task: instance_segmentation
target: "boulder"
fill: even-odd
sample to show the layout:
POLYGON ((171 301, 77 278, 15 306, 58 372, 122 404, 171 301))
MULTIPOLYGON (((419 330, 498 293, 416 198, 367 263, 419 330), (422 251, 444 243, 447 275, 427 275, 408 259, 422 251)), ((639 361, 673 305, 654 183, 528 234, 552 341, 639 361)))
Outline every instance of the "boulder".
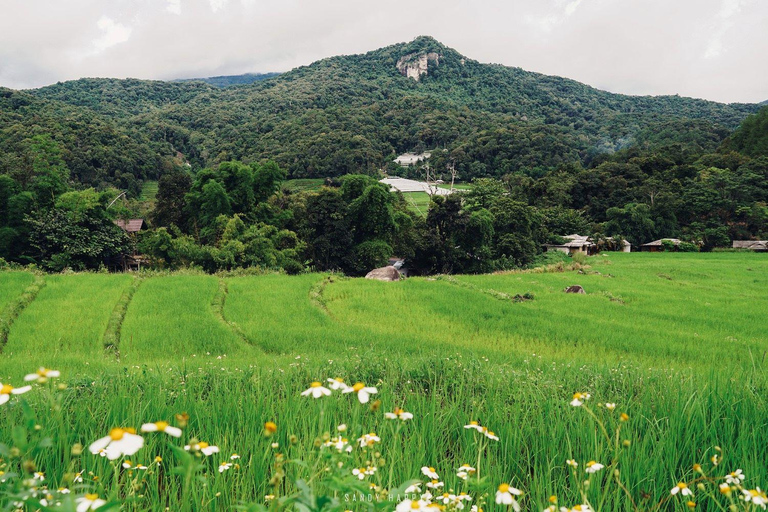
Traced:
POLYGON ((387 267, 378 268, 371 271, 364 277, 367 279, 373 279, 383 281, 396 281, 400 280, 401 276, 398 270, 393 266, 385 266, 387 267))
POLYGON ((583 288, 579 285, 573 285, 568 287, 563 291, 566 293, 584 294, 586 293, 583 288))

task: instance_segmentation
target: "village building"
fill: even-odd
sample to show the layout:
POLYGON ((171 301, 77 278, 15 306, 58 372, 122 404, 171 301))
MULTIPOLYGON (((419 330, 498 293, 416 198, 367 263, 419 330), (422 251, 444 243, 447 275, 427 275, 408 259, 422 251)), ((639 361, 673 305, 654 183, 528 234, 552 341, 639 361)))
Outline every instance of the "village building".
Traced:
POLYGON ((125 271, 137 271, 141 270, 141 265, 147 262, 147 256, 139 255, 136 250, 136 235, 144 226, 144 219, 118 219, 113 222, 128 234, 132 239, 133 250, 131 254, 122 254, 115 266, 125 271))
POLYGON ((749 250, 757 252, 768 252, 768 240, 734 240, 732 246, 734 249, 738 249, 749 250))
POLYGON ((415 165, 419 162, 427 159, 431 156, 431 152, 425 152, 420 154, 410 153, 405 153, 397 157, 397 158, 393 161, 399 165, 406 167, 415 165))
POLYGON ((640 248, 641 251, 648 252, 660 252, 664 251, 664 242, 668 242, 672 243, 674 247, 679 247, 681 240, 674 238, 664 238, 662 239, 656 240, 642 245, 640 248))
POLYGON ((623 239, 619 242, 612 237, 608 237, 600 240, 596 244, 591 237, 575 234, 560 237, 566 241, 562 244, 545 244, 543 247, 544 251, 558 251, 563 252, 571 256, 576 253, 582 253, 588 255, 593 255, 603 250, 627 252, 631 252, 631 243, 623 239))
POLYGON ((566 241, 562 244, 546 244, 542 247, 546 251, 558 251, 563 252, 571 256, 576 253, 581 253, 587 255, 591 255, 597 253, 597 245, 587 236, 583 236, 574 234, 561 237, 566 241))

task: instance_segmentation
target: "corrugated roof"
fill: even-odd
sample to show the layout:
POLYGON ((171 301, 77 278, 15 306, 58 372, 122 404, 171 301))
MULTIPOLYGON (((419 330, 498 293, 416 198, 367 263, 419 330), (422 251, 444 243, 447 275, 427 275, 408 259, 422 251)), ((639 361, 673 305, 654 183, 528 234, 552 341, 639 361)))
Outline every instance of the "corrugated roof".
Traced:
POLYGON ((129 233, 136 232, 140 231, 143 226, 144 220, 142 219, 129 219, 127 220, 119 219, 114 221, 115 224, 129 233))
POLYGON ((663 238, 665 239, 660 239, 655 241, 644 244, 643 245, 644 247, 655 246, 662 246, 664 241, 669 241, 673 243, 674 245, 678 245, 681 241, 682 240, 671 238, 663 238))
POLYGON ((756 250, 758 249, 763 250, 768 249, 768 241, 760 240, 733 240, 733 248, 739 248, 756 250))

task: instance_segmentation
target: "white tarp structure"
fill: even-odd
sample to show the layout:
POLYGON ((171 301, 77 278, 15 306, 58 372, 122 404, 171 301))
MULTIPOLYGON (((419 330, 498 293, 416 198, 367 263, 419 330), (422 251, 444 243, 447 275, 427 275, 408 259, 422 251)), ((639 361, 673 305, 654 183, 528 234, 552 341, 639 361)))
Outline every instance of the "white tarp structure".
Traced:
POLYGON ((410 192, 424 192, 433 195, 447 195, 451 194, 451 190, 438 187, 424 182, 401 178, 386 178, 379 181, 388 185, 389 185, 391 191, 410 192))

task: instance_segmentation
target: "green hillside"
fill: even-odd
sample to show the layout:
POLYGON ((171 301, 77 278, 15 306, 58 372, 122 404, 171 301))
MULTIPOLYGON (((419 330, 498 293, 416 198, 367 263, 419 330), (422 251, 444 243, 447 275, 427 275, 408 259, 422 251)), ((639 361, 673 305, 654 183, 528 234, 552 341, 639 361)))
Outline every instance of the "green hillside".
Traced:
POLYGON ((587 163, 597 155, 618 150, 642 139, 642 132, 655 132, 673 122, 686 121, 677 137, 682 144, 700 151, 712 151, 743 118, 757 110, 757 105, 719 103, 675 96, 637 97, 604 92, 575 81, 498 65, 482 64, 464 56, 429 37, 421 37, 409 43, 397 44, 364 54, 328 58, 263 81, 235 88, 217 89, 198 82, 168 83, 130 80, 86 79, 39 89, 34 94, 89 108, 135 128, 156 140, 169 143, 189 161, 203 168, 230 159, 257 161, 272 157, 295 178, 324 177, 379 169, 398 153, 419 148, 445 148, 450 152, 465 180, 478 176, 500 176, 510 172, 533 171, 567 163, 587 163), (428 54, 438 55, 418 82, 402 75, 396 64, 402 59, 428 54))

